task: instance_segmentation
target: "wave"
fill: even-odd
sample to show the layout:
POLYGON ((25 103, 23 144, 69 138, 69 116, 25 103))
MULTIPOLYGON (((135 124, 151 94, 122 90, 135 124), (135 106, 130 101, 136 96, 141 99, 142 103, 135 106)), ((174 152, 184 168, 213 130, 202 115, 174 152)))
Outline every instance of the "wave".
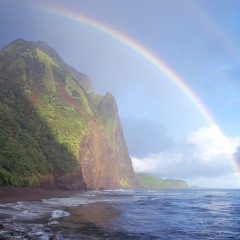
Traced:
POLYGON ((55 210, 52 212, 51 219, 54 219, 63 217, 70 216, 70 213, 59 209, 58 209, 56 210, 55 210))
POLYGON ((46 199, 42 199, 42 202, 46 204, 57 205, 69 207, 77 206, 82 205, 88 204, 93 202, 92 200, 88 199, 81 198, 75 197, 71 197, 67 198, 56 198, 46 199))

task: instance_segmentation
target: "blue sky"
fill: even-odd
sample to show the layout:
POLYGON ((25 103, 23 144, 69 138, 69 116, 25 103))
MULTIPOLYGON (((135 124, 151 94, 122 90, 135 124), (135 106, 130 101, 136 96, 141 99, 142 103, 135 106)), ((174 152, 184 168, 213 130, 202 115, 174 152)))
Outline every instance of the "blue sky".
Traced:
POLYGON ((240 17, 238 11, 240 4, 239 0, 204 0, 198 1, 176 0, 124 0, 120 1, 114 0, 67 0, 63 1, 25 0, 20 1, 14 0, 5 1, 0 0, 0 26, 3 33, 0 38, 0 49, 17 38, 36 41, 42 40, 58 51, 66 63, 89 75, 94 84, 95 92, 103 94, 108 91, 113 93, 117 101, 126 139, 133 162, 134 168, 138 171, 149 172, 161 177, 185 178, 192 185, 223 187, 239 187, 239 178, 234 169, 233 164, 229 156, 236 152, 239 145, 240 121, 239 95, 240 81, 240 17), (192 102, 176 85, 154 66, 145 59, 128 47, 104 34, 80 23, 38 8, 38 4, 43 5, 47 3, 52 3, 85 15, 110 27, 136 41, 165 62, 171 69, 175 71, 196 94, 214 118, 216 125, 210 125, 192 102))

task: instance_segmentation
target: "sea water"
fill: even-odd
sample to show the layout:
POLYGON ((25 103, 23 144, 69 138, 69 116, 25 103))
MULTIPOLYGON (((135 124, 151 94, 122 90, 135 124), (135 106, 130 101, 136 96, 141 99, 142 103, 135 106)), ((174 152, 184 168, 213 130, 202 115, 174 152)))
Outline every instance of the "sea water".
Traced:
POLYGON ((240 190, 213 190, 199 189, 197 190, 171 190, 143 191, 138 190, 94 191, 79 192, 68 198, 62 198, 42 199, 41 201, 21 202, 5 204, 0 205, 0 223, 5 226, 0 232, 0 236, 6 236, 15 235, 16 239, 48 239, 52 236, 59 240, 76 239, 149 239, 214 239, 218 240, 225 239, 240 239, 240 190))

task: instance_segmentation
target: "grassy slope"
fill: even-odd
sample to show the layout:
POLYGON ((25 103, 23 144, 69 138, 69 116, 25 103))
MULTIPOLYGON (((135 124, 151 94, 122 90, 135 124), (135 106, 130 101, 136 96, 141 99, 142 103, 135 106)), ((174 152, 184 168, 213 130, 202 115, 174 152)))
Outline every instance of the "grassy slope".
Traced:
POLYGON ((0 64, 0 130, 0 185, 19 185, 23 186, 36 184, 49 174, 59 177, 73 170, 79 165, 78 158, 78 147, 89 120, 93 116, 93 112, 82 88, 55 62, 39 49, 30 49, 23 46, 10 46, 0 52, 1 63, 0 64), (63 86, 63 93, 58 91, 61 86, 63 86), (67 92, 68 99, 63 98, 67 92), (69 103, 70 98, 75 104, 69 103))
POLYGON ((143 188, 150 189, 171 189, 186 188, 188 187, 187 183, 183 180, 175 179, 161 179, 151 175, 143 173, 138 173, 137 176, 143 188))

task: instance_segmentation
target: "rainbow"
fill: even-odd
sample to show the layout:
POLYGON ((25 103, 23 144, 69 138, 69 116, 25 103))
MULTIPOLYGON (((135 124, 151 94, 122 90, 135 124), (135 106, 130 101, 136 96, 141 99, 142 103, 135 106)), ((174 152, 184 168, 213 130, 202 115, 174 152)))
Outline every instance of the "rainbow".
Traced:
MULTIPOLYGON (((240 52, 239 48, 232 39, 223 34, 223 32, 213 21, 210 17, 204 10, 197 2, 190 1, 184 2, 186 1, 181 2, 184 3, 184 7, 188 10, 192 17, 196 19, 209 33, 210 34, 218 40, 219 44, 221 44, 228 52, 228 53, 238 61, 240 60, 240 52)), ((230 156, 231 162, 233 167, 240 176, 240 165, 238 161, 238 156, 235 154, 231 155, 230 156)))
MULTIPOLYGON (((133 51, 138 54, 154 66, 161 72, 181 90, 195 106, 202 115, 206 121, 210 125, 217 125, 214 119, 208 110, 199 98, 180 76, 171 69, 162 59, 154 54, 149 50, 133 39, 116 30, 112 28, 106 24, 88 17, 73 10, 68 9, 58 6, 59 5, 47 4, 46 3, 43 5, 39 4, 34 6, 47 12, 61 16, 69 19, 91 28, 100 32, 121 43, 133 51)), ((236 49, 232 43, 224 37, 218 28, 212 23, 211 23, 209 18, 202 16, 201 11, 194 6, 190 6, 195 12, 197 17, 204 25, 208 25, 210 30, 217 36, 221 38, 224 46, 229 46, 231 53, 236 53, 236 49)), ((240 172, 240 168, 234 155, 231 155, 230 157, 232 165, 236 172, 240 172)))
POLYGON ((84 25, 92 28, 118 41, 138 54, 154 66, 160 71, 180 89, 184 93, 200 112, 206 121, 210 125, 215 123, 213 118, 207 109, 198 97, 193 91, 185 82, 182 78, 175 73, 164 61, 155 55, 150 51, 141 45, 136 41, 121 33, 113 29, 109 26, 100 22, 90 18, 72 10, 69 10, 56 5, 44 4, 46 5, 38 5, 38 8, 42 9, 53 14, 59 15, 67 18, 84 25))
POLYGON ((228 52, 231 56, 233 56, 238 62, 240 59, 240 52, 239 48, 233 40, 225 35, 224 34, 222 30, 218 27, 210 17, 196 1, 186 1, 188 2, 183 1, 184 6, 188 11, 191 16, 198 21, 200 25, 207 30, 212 37, 216 39, 218 43, 222 45, 228 52))

